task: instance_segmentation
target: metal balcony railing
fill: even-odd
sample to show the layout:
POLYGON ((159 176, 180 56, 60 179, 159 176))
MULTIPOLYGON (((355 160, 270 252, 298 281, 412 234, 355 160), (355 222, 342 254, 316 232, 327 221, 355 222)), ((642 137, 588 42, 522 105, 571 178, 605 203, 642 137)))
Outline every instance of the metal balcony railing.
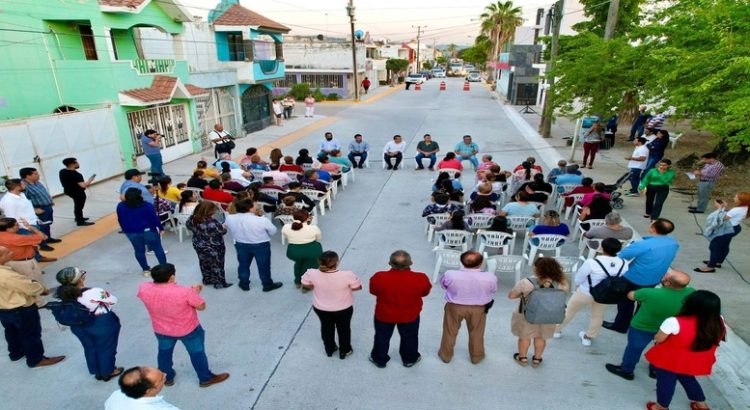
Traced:
POLYGON ((279 65, 279 61, 277 60, 261 60, 255 62, 260 65, 259 66, 261 70, 264 74, 274 74, 278 69, 279 65))
POLYGON ((138 73, 143 75, 154 74, 171 74, 174 70, 176 62, 172 59, 137 59, 131 61, 132 66, 138 73))

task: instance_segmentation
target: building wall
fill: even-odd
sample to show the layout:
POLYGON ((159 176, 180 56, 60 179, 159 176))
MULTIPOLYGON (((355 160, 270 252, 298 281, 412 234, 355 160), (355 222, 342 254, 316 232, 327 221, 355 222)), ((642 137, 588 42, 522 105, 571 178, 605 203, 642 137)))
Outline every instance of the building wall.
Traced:
MULTIPOLYGON (((284 43, 284 60, 287 69, 316 69, 339 70, 352 70, 352 58, 351 43, 345 39, 337 39, 325 38, 319 41, 316 37, 298 36, 286 36, 284 43)), ((357 43, 357 61, 358 69, 363 70, 365 66, 366 54, 364 44, 357 43)))

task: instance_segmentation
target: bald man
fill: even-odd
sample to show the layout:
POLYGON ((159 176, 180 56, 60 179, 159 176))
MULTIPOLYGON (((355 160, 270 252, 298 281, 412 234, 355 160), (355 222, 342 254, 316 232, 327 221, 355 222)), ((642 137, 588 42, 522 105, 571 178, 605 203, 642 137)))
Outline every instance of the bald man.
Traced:
POLYGON ((112 393, 105 403, 105 410, 157 409, 162 410, 179 410, 179 408, 167 402, 163 397, 158 395, 164 387, 166 380, 166 374, 153 367, 134 367, 123 372, 119 379, 119 383, 120 389, 112 393))
MULTIPOLYGON (((688 286, 690 282, 690 276, 683 272, 670 269, 663 277, 659 288, 644 288, 630 292, 627 296, 630 300, 641 304, 631 322, 627 332, 628 342, 623 355, 622 361, 619 366, 607 363, 605 367, 608 371, 627 380, 634 380, 634 369, 639 360, 641 355, 658 331, 659 327, 666 318, 674 316, 681 310, 684 299, 696 290, 688 286)), ((649 366, 649 376, 655 378, 654 369, 649 366)))
POLYGON ((444 308, 443 331, 441 343, 438 355, 444 363, 449 363, 453 356, 455 343, 462 321, 466 321, 469 337, 468 349, 471 363, 476 364, 482 361, 485 357, 484 344, 484 335, 486 320, 486 315, 493 301, 492 296, 497 292, 497 278, 493 273, 480 270, 483 260, 483 255, 475 251, 466 251, 461 256, 462 269, 446 271, 440 281, 442 287, 446 290, 445 295, 446 304, 444 308))

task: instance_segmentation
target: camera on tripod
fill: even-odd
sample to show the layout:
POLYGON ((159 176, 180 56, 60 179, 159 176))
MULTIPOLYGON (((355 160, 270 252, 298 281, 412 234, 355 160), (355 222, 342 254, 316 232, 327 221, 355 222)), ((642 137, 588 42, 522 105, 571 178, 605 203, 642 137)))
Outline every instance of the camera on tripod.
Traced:
POLYGON ((148 172, 147 174, 149 178, 148 183, 153 186, 156 186, 161 178, 165 176, 165 174, 161 173, 156 173, 148 172))

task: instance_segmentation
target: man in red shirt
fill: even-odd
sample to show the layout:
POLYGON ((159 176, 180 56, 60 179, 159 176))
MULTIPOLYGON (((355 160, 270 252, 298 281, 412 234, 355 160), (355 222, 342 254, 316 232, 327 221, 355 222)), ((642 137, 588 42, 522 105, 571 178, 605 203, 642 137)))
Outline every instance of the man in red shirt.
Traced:
POLYGON ((154 266, 151 270, 152 283, 142 283, 138 289, 137 296, 144 304, 148 312, 158 343, 158 354, 157 358, 159 370, 166 374, 165 385, 173 386, 176 373, 173 367, 173 351, 177 341, 181 341, 188 352, 192 364, 198 376, 200 387, 206 387, 223 382, 229 378, 229 373, 214 374, 209 369, 207 356, 205 352, 205 332, 199 322, 197 311, 203 311, 206 307, 205 301, 200 295, 203 285, 183 286, 176 284, 176 273, 174 265, 167 263, 154 266))
POLYGON ((223 190, 223 185, 221 181, 215 179, 210 181, 208 186, 204 189, 203 194, 203 199, 217 202, 221 203, 223 208, 227 208, 225 205, 230 203, 234 200, 234 196, 230 193, 223 190))
POLYGON ((391 270, 378 272, 371 277, 369 287, 370 293, 377 297, 376 302, 374 322, 375 331, 374 344, 369 360, 379 368, 385 368, 390 358, 388 354, 391 337, 396 326, 401 338, 399 351, 404 367, 411 367, 421 360, 421 356, 418 350, 418 337, 420 314, 423 304, 422 298, 428 295, 432 286, 426 274, 419 272, 415 272, 410 269, 412 262, 410 255, 406 251, 398 250, 391 254, 389 262, 391 270))

